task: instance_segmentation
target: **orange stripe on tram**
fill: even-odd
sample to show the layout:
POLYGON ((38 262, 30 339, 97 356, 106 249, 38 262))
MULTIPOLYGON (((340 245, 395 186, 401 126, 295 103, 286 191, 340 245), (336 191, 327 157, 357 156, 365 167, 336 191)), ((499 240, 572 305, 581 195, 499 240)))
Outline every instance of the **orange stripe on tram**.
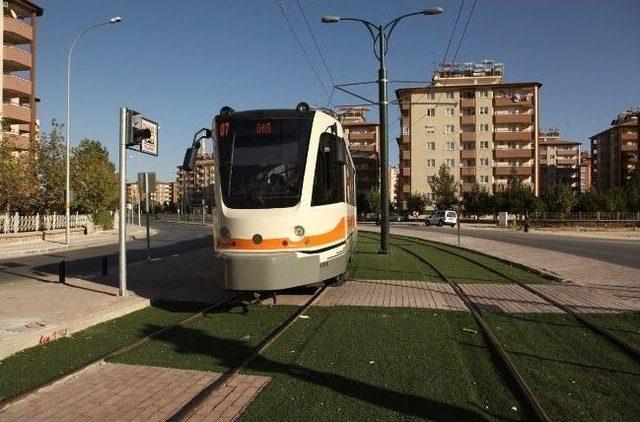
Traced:
POLYGON ((215 246, 219 249, 241 249, 264 250, 283 249, 319 246, 344 239, 346 235, 346 219, 343 217, 333 229, 325 233, 307 236, 298 241, 294 241, 287 238, 283 238, 263 239, 261 243, 257 244, 251 239, 231 239, 227 241, 218 240, 215 246))

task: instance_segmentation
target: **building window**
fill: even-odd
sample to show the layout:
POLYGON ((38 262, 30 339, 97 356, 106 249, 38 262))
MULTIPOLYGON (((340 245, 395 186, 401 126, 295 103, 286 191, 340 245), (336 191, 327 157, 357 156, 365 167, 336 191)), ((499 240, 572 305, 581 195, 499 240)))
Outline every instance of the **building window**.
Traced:
POLYGON ((489 147, 489 142, 487 141, 482 141, 480 142, 479 143, 480 149, 488 149, 489 147))
POLYGON ((435 167, 435 159, 428 159, 426 160, 427 162, 427 167, 435 167))
POLYGON ((454 107, 447 107, 446 110, 446 116, 454 116, 454 109, 455 111, 454 107))
POLYGON ((488 98, 488 91, 486 90, 481 90, 477 92, 479 93, 478 94, 480 98, 488 98))
POLYGON ((435 100, 435 93, 433 92, 431 92, 427 94, 427 98, 430 100, 435 100))
POLYGON ((488 183, 489 181, 489 176, 481 175, 480 178, 480 182, 483 183, 488 183))
POLYGON ((434 151, 435 149, 435 142, 427 142, 427 150, 430 151, 434 151))
POLYGON ((483 106, 479 108, 479 114, 486 114, 484 115, 488 114, 489 110, 487 106, 483 106))
POLYGON ((489 125, 485 123, 486 124, 482 124, 479 126, 480 132, 488 132, 489 130, 489 125))
POLYGON ((410 133, 410 131, 409 126, 403 126, 402 133, 403 131, 403 135, 409 135, 410 133))
POLYGON ((448 159, 446 160, 446 164, 449 168, 453 168, 455 165, 455 160, 453 159, 448 159))
POLYGON ((483 166, 488 166, 489 164, 489 159, 487 158, 480 158, 480 165, 483 166))
POLYGON ((450 151, 455 149, 455 142, 449 141, 447 141, 445 146, 445 150, 449 150, 450 151))
POLYGON ((435 182, 435 176, 427 176, 427 183, 431 184, 435 182))
POLYGON ((426 133, 431 134, 433 134, 435 131, 435 127, 433 126, 426 126, 426 133))
POLYGON ((454 99, 454 92, 452 91, 448 91, 446 94, 446 98, 449 99, 454 99))
POLYGON ((454 133, 455 129, 455 126, 453 125, 445 125, 445 133, 454 133))
POLYGON ((429 117, 435 117, 435 108, 428 108, 426 111, 426 115, 429 117))
POLYGON ((509 125, 508 130, 508 131, 512 132, 516 132, 517 130, 517 126, 513 125, 509 125))

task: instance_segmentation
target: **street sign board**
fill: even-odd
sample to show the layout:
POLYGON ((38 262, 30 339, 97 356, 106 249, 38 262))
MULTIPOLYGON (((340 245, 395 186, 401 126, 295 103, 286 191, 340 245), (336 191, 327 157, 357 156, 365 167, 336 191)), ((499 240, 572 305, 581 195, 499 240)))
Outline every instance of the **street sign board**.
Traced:
POLYGON ((157 156, 158 154, 158 123, 144 117, 139 113, 133 110, 127 110, 127 148, 130 149, 147 154, 157 156))
POLYGON ((148 175, 148 186, 146 185, 145 180, 145 172, 138 172, 138 185, 141 193, 151 193, 155 192, 156 184, 156 172, 151 172, 147 173, 148 175))

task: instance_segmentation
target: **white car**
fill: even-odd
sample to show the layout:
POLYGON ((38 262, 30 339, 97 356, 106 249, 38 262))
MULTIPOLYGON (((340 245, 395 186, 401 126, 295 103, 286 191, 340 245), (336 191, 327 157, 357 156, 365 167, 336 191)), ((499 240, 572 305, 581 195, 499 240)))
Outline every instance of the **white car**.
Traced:
POLYGON ((438 210, 429 216, 424 220, 427 227, 433 224, 441 227, 444 225, 449 225, 453 228, 457 223, 457 214, 455 211, 447 210, 438 210))

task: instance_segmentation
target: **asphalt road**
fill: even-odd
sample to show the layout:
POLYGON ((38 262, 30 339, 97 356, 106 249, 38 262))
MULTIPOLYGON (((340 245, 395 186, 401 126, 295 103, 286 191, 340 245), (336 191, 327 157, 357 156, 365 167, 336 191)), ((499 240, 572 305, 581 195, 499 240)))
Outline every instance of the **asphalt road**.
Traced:
MULTIPOLYGON (((50 273, 57 273, 57 264, 62 260, 66 260, 67 274, 71 276, 85 274, 100 273, 102 268, 102 256, 108 256, 109 271, 117 271, 118 265, 118 243, 109 245, 76 250, 55 252, 41 255, 0 260, 0 271, 7 273, 13 268, 26 267, 50 273)), ((195 225, 153 222, 151 226, 158 230, 157 234, 151 237, 151 255, 152 259, 178 255, 200 249, 210 248, 213 254, 211 229, 205 226, 195 225)), ((127 262, 132 263, 146 260, 147 256, 146 247, 146 239, 127 241, 127 262)), ((5 277, 0 277, 0 284, 18 281, 25 277, 8 277, 5 273, 5 277)))
MULTIPOLYGON (((602 239, 536 232, 527 233, 514 231, 467 228, 462 227, 461 236, 499 241, 516 245, 525 246, 555 251, 599 260, 633 268, 640 269, 640 240, 624 240, 602 239)), ((447 227, 430 227, 400 224, 396 225, 406 228, 413 228, 420 231, 443 232, 456 235, 458 229, 447 227)), ((392 227, 397 224, 391 223, 392 227)))

